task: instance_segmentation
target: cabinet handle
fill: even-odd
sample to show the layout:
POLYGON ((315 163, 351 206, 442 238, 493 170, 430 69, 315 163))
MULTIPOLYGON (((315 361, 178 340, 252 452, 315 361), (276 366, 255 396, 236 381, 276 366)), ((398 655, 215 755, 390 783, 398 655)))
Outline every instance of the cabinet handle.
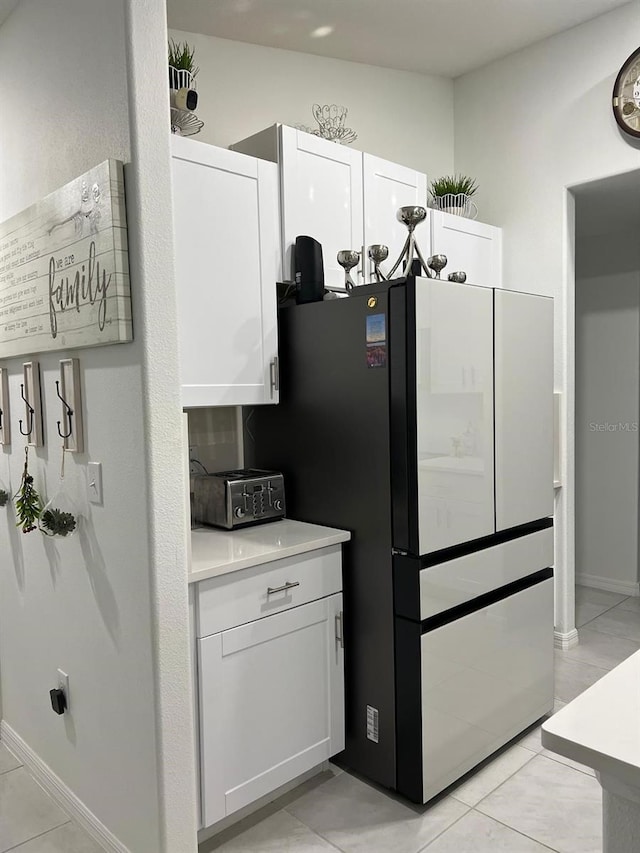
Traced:
POLYGON ((344 648, 343 618, 343 611, 341 611, 335 615, 335 636, 341 648, 344 648))
POLYGON ((270 587, 267 588, 267 596, 282 592, 286 592, 296 587, 300 586, 300 582, 285 582, 285 584, 279 587, 274 588, 270 587))
POLYGON ((274 391, 279 391, 279 363, 278 356, 275 356, 273 360, 270 363, 270 394, 272 399, 274 395, 274 391))

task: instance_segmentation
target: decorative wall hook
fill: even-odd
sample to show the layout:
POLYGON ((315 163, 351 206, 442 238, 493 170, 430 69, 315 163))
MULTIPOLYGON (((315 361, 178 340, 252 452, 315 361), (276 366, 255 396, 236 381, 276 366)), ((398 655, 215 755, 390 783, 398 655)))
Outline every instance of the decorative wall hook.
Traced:
POLYGON ((8 372, 6 368, 0 368, 0 445, 9 445, 11 441, 10 414, 8 384, 8 372))
POLYGON ((55 383, 56 387, 56 393, 63 405, 68 423, 68 432, 63 433, 61 429, 61 421, 57 420, 57 429, 60 437, 66 440, 71 436, 73 431, 72 420, 74 414, 73 410, 69 405, 60 392, 60 381, 57 379, 55 383))
POLYGON ((21 396, 25 404, 26 422, 29 427, 25 430, 23 426, 23 420, 18 421, 21 434, 28 437, 28 443, 33 446, 40 447, 44 445, 44 438, 41 395, 40 370, 38 361, 23 363, 24 381, 21 385, 21 396))
POLYGON ((57 423, 58 434, 63 439, 65 450, 71 452, 83 452, 84 446, 80 373, 78 358, 60 360, 60 379, 56 381, 56 393, 62 404, 62 418, 57 423), (63 432, 63 422, 65 427, 63 432))
POLYGON ((29 425, 27 430, 23 430, 23 420, 19 419, 19 428, 22 435, 30 437, 33 431, 35 410, 31 405, 24 392, 25 386, 22 382, 20 386, 22 399, 25 403, 27 412, 29 419, 29 425))

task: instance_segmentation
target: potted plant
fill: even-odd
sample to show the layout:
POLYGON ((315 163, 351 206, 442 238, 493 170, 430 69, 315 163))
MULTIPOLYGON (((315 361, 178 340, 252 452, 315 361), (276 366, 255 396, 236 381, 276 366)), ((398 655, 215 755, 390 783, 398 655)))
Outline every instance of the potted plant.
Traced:
POLYGON ((168 44, 169 85, 171 89, 177 90, 183 88, 190 89, 194 89, 194 78, 198 75, 199 68, 194 64, 195 49, 189 45, 186 41, 181 43, 171 39, 168 44))
POLYGON ((77 526, 77 520, 73 513, 57 507, 51 506, 47 506, 42 512, 39 521, 40 530, 46 535, 61 538, 65 538, 73 534, 77 526))
POLYGON ((9 496, 9 495, 6 489, 0 488, 0 507, 4 507, 8 504, 9 496))
POLYGON ((445 212, 476 219, 477 214, 477 208, 470 198, 479 190, 474 178, 464 175, 452 175, 438 178, 431 183, 429 190, 436 208, 445 212))

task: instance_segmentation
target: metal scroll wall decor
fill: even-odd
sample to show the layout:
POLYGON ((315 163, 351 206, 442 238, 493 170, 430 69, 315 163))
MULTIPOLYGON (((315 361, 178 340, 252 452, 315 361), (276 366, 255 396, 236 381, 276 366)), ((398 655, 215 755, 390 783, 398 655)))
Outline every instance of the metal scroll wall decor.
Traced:
MULTIPOLYGON (((374 266, 374 276, 378 282, 391 280, 401 267, 400 275, 412 273, 414 262, 419 264, 421 272, 428 278, 441 279, 440 274, 449 261, 444 254, 436 254, 424 259, 415 237, 415 228, 427 218, 427 209, 420 206, 402 206, 397 213, 397 219, 407 227, 408 233, 403 247, 398 258, 388 273, 384 273, 381 264, 388 259, 389 249, 385 244, 374 244, 368 247, 368 255, 374 266)), ((359 264, 361 252, 353 250, 341 250, 337 255, 338 262, 345 271, 345 289, 350 294, 356 285, 351 275, 351 270, 359 264)), ((456 271, 448 274, 448 280, 457 283, 466 283, 466 272, 456 271)))
POLYGON ((296 125, 297 129, 307 132, 330 141, 346 144, 352 144, 357 138, 357 133, 351 128, 344 125, 348 112, 347 107, 335 104, 327 105, 314 104, 312 110, 313 115, 319 127, 315 128, 304 125, 296 125))

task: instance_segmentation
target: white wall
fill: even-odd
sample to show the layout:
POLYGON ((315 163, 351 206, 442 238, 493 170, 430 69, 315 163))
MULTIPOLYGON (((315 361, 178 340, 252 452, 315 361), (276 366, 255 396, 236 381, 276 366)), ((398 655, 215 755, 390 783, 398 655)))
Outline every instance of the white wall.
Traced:
POLYGON ((576 494, 576 577, 579 582, 628 594, 638 594, 638 489, 640 398, 640 235, 634 230, 630 232, 578 238, 576 242, 576 432, 575 436, 576 494))
MULTIPOLYGON (((3 82, 3 120, 0 124, 0 220, 7 218, 109 156, 133 163, 126 168, 135 341, 131 344, 75 351, 81 361, 87 453, 67 459, 67 484, 85 505, 87 520, 74 540, 54 545, 35 532, 25 536, 16 530, 12 509, 0 521, 0 643, 3 719, 132 853, 192 853, 195 849, 195 793, 187 622, 185 496, 173 286, 170 181, 164 46, 166 38, 165 5, 155 0, 115 3, 109 0, 23 0, 0 29, 0 78, 3 82), (48 696, 58 666, 70 674, 71 713, 57 718, 50 709, 48 696), (88 506, 83 500, 88 459, 103 463, 104 506, 88 506), (137 76, 127 86, 127 68, 137 76)), ((62 352, 41 356, 47 445, 30 456, 38 488, 47 495, 55 489, 61 454, 55 424, 60 415, 54 384, 62 352)), ((0 453, 0 477, 18 488, 24 448, 18 431, 20 367, 24 359, 9 360, 13 444, 0 453)))
POLYGON ((313 104, 341 104, 348 107, 347 125, 355 129, 359 135, 353 147, 425 172, 432 178, 453 171, 453 80, 248 44, 203 35, 171 30, 169 35, 178 40, 187 40, 196 50, 195 60, 200 69, 197 80, 200 101, 196 113, 206 124, 198 138, 205 142, 226 147, 275 123, 315 125, 311 110, 313 104))
POLYGON ((636 48, 640 29, 640 0, 634 2, 455 80, 455 169, 475 176, 481 185, 480 218, 504 227, 504 287, 555 296, 556 388, 564 393, 564 454, 563 487, 558 493, 556 510, 557 630, 568 635, 574 627, 574 509, 573 280, 571 234, 572 199, 565 187, 640 167, 640 151, 620 135, 610 107, 614 79, 625 58, 636 48))

